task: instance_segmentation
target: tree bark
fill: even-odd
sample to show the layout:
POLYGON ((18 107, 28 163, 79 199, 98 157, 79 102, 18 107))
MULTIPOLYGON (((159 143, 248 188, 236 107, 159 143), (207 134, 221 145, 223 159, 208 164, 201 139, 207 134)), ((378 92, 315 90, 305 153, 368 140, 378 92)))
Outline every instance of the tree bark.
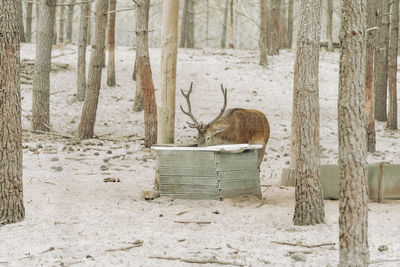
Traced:
POLYGON ((36 5, 35 10, 35 39, 38 33, 39 21, 40 16, 39 9, 40 5, 40 1, 35 1, 35 7, 36 5))
POLYGON ((20 81, 20 52, 19 19, 18 6, 21 1, 15 0, 3 0, 0 6, 0 13, 2 17, 0 25, 0 66, 0 165, 0 226, 6 224, 19 222, 25 218, 25 211, 23 199, 22 160, 23 155, 22 148, 21 98, 20 81))
POLYGON ((387 89, 388 67, 388 49, 389 27, 389 16, 387 15, 390 11, 389 6, 389 0, 382 0, 378 5, 377 14, 378 12, 377 21, 377 25, 380 29, 379 32, 379 36, 377 39, 376 55, 375 68, 376 89, 375 108, 375 119, 379 121, 387 121, 387 89))
POLYGON ((32 17, 33 3, 29 2, 27 3, 26 4, 26 27, 25 38, 27 43, 31 43, 32 37, 32 17))
POLYGON ((281 44, 280 27, 279 28, 280 22, 280 18, 281 0, 271 0, 271 7, 270 12, 268 34, 269 32, 268 50, 268 54, 271 55, 278 55, 279 53, 279 49, 281 44))
POLYGON ((186 46, 188 48, 194 48, 195 42, 195 23, 194 18, 195 14, 194 7, 194 0, 190 0, 188 1, 187 16, 187 32, 186 39, 187 37, 186 46))
POLYGON ((389 50, 388 65, 388 72, 389 94, 389 108, 386 128, 393 130, 397 130, 397 61, 398 51, 399 19, 399 0, 393 0, 391 7, 391 18, 389 50))
POLYGON ((35 68, 33 81, 32 110, 32 130, 49 131, 50 123, 50 112, 49 108, 50 92, 50 81, 51 55, 53 38, 55 6, 56 0, 40 0, 40 17, 37 35, 36 38, 36 51, 35 68))
POLYGON ((139 58, 138 49, 137 47, 136 52, 135 61, 134 72, 136 84, 136 91, 135 96, 134 107, 133 108, 134 112, 139 112, 143 111, 144 107, 143 101, 143 97, 142 86, 138 70, 138 62, 139 58))
MULTIPOLYGON (((115 72, 115 21, 116 13, 114 12, 113 13, 109 13, 108 30, 108 57, 107 78, 107 85, 110 86, 114 86, 116 85, 115 72)), ((115 11, 116 7, 116 0, 109 0, 109 11, 114 11, 115 11)))
POLYGON ((92 43, 91 37, 92 35, 92 14, 91 10, 92 6, 92 2, 90 2, 89 5, 88 10, 88 14, 87 18, 88 22, 87 39, 87 44, 89 47, 92 43))
MULTIPOLYGON (((102 67, 105 68, 106 66, 106 50, 105 48, 103 51, 104 56, 103 54, 102 61, 102 67)), ((106 11, 106 18, 103 23, 104 23, 104 26, 103 26, 105 30, 105 32, 107 31, 108 19, 108 14, 106 11)), ((105 34, 105 44, 107 44, 107 34, 105 34)), ((108 4, 109 4, 108 2, 109 0, 106 1, 106 7, 108 11, 108 4)), ((106 48, 106 46, 104 47, 106 48)))
POLYGON ((259 41, 260 57, 260 65, 265 67, 268 66, 267 47, 267 25, 268 21, 267 12, 267 0, 261 0, 259 1, 260 9, 260 37, 259 41))
MULTIPOLYGON (((375 54, 375 47, 376 31, 372 30, 367 33, 366 53, 366 57, 365 82, 365 100, 366 122, 367 146, 367 152, 376 152, 376 144, 375 121, 375 113, 374 109, 375 103, 375 72, 374 68, 375 54)), ((376 26, 376 0, 367 0, 367 27, 371 28, 376 26)))
POLYGON ((234 0, 230 0, 230 35, 229 48, 233 49, 234 47, 234 0))
POLYGON ((296 150, 296 184, 295 193, 296 203, 294 217, 293 221, 295 225, 311 225, 323 223, 325 218, 322 185, 320 174, 320 154, 319 121, 319 99, 318 76, 321 23, 321 0, 303 0, 301 3, 301 18, 300 27, 297 40, 297 52, 295 66, 296 74, 294 82, 295 92, 295 116, 296 124, 302 126, 295 129, 296 137, 295 152, 296 150))
POLYGON ((157 143, 157 111, 154 87, 152 77, 149 54, 148 43, 148 21, 150 5, 150 0, 142 0, 137 8, 137 27, 136 32, 138 63, 139 82, 141 86, 143 94, 144 110, 145 139, 144 141, 145 147, 150 148, 152 145, 157 143))
POLYGON ((366 17, 365 0, 342 0, 341 26, 340 33, 341 53, 339 67, 338 125, 339 145, 339 167, 340 171, 339 188, 339 266, 367 266, 369 262, 368 239, 368 194, 366 141, 364 100, 365 72, 365 41, 366 17))
POLYGON ((73 24, 74 9, 75 5, 74 6, 75 0, 70 0, 70 5, 68 6, 67 23, 66 34, 66 38, 65 43, 68 44, 72 43, 73 24))
MULTIPOLYGON (((64 14, 65 8, 64 6, 60 6, 59 19, 59 25, 58 38, 58 42, 62 44, 63 42, 64 44, 64 25, 65 19, 64 14)), ((59 3, 62 4, 65 2, 63 0, 59 0, 59 3)))
POLYGON ((221 40, 221 47, 223 50, 226 46, 226 38, 227 30, 228 12, 229 0, 225 0, 224 9, 224 14, 222 27, 221 40))
POLYGON ((19 26, 20 42, 25 42, 25 37, 24 28, 23 17, 22 0, 19 0, 18 3, 18 20, 19 26))
POLYGON ((206 0, 206 33, 205 31, 206 39, 206 47, 208 47, 209 31, 209 14, 210 16, 209 7, 209 0, 206 0))
POLYGON ((288 7, 288 27, 287 32, 288 48, 292 49, 293 37, 293 1, 295 0, 289 0, 288 7))
POLYGON ((162 19, 162 29, 161 42, 162 46, 161 57, 161 82, 162 86, 161 91, 160 124, 159 126, 158 141, 162 144, 174 143, 175 115, 176 80, 177 53, 178 29, 179 0, 163 0, 162 19))
POLYGON ((89 14, 89 2, 84 4, 80 5, 81 10, 80 15, 79 33, 78 48, 78 52, 77 75, 77 99, 80 101, 84 101, 87 87, 86 80, 86 49, 87 43, 88 21, 87 17, 89 14))
POLYGON ((283 0, 283 4, 281 9, 280 22, 280 29, 281 41, 280 48, 288 48, 287 34, 287 29, 286 25, 287 21, 287 12, 285 0, 283 0))
POLYGON ((333 18, 333 0, 327 0, 327 25, 326 36, 328 43, 328 51, 333 51, 333 44, 332 46, 333 40, 332 28, 333 18))
POLYGON ((101 80, 103 57, 104 57, 106 24, 105 21, 107 18, 106 14, 108 5, 107 0, 99 0, 96 2, 95 17, 95 43, 92 49, 90 64, 89 66, 87 90, 80 123, 78 129, 78 137, 81 139, 86 139, 93 138, 98 102, 99 93, 101 85, 101 80))
POLYGON ((181 32, 180 37, 179 48, 184 48, 186 47, 187 35, 188 27, 187 23, 188 7, 189 0, 184 0, 183 7, 182 15, 181 20, 181 32))
POLYGON ((57 8, 55 8, 54 10, 53 29, 53 44, 57 44, 57 35, 58 37, 57 32, 57 8))

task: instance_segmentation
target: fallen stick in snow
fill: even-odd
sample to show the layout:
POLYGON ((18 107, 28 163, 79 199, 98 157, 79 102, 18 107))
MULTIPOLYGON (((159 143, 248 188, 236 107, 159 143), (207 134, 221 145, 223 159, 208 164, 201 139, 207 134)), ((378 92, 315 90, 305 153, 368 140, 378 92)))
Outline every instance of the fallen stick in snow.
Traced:
POLYGON ((232 262, 222 261, 214 259, 188 259, 177 257, 173 257, 155 256, 149 256, 149 258, 154 259, 172 260, 176 261, 180 261, 188 263, 207 264, 214 264, 225 265, 240 266, 244 266, 246 265, 234 262, 232 262))
POLYGON ((211 222, 209 221, 173 221, 176 223, 187 224, 191 223, 202 224, 211 224, 211 222))
POLYGON ((273 243, 281 245, 296 246, 310 248, 314 248, 324 246, 334 245, 337 244, 333 242, 327 243, 318 244, 314 245, 310 245, 298 244, 285 242, 275 241, 270 241, 273 243))
POLYGON ((400 262, 400 259, 390 259, 386 260, 382 259, 383 260, 375 260, 368 263, 371 264, 378 264, 383 263, 396 262, 400 262))
POLYGON ((133 241, 133 245, 125 247, 113 249, 108 249, 104 251, 106 252, 110 252, 121 251, 125 251, 129 250, 133 248, 140 247, 143 245, 143 241, 142 240, 138 240, 134 242, 133 241))

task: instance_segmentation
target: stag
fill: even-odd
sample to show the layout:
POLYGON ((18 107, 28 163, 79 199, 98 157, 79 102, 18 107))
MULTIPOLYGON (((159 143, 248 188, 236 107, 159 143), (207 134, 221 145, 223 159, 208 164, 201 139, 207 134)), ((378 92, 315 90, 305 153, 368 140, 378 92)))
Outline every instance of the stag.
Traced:
POLYGON ((269 139, 270 129, 268 121, 264 113, 260 111, 252 109, 235 108, 226 110, 227 100, 227 90, 221 83, 221 89, 224 99, 224 104, 218 116, 209 123, 198 122, 191 110, 190 95, 192 91, 193 81, 187 94, 181 89, 182 94, 186 100, 188 108, 187 111, 183 109, 182 104, 180 107, 183 113, 190 117, 193 123, 187 122, 189 127, 197 129, 198 133, 197 139, 198 143, 198 146, 207 146, 225 144, 241 144, 245 143, 252 144, 261 144, 262 148, 258 152, 258 166, 259 168, 264 156, 266 145, 269 139))

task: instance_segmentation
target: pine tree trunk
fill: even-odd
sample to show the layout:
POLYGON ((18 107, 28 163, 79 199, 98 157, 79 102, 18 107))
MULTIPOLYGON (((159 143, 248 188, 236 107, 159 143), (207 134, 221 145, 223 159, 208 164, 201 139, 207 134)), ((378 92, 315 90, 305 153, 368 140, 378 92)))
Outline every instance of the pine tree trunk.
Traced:
POLYGON ((195 17, 194 4, 194 0, 190 0, 188 1, 187 18, 187 30, 186 39, 187 37, 186 46, 188 48, 194 48, 195 41, 194 36, 195 28, 194 15, 195 17))
POLYGON ((332 32, 333 14, 333 0, 327 0, 327 25, 326 36, 328 44, 328 51, 333 51, 333 36, 332 32))
POLYGON ((49 131, 50 123, 50 112, 49 108, 50 92, 50 80, 51 56, 53 37, 55 6, 56 0, 40 0, 40 17, 36 41, 36 51, 35 68, 33 82, 32 109, 32 130, 49 131))
POLYGON ((288 25, 287 32, 288 48, 292 48, 293 38, 293 1, 295 0, 289 0, 288 7, 288 25))
POLYGON ((81 119, 78 130, 78 137, 81 139, 88 139, 93 138, 98 102, 99 93, 101 85, 102 66, 105 46, 105 32, 106 32, 104 20, 107 20, 106 11, 107 13, 107 0, 99 0, 96 2, 95 17, 95 43, 92 49, 91 58, 89 68, 87 90, 85 100, 83 107, 81 119))
POLYGON ((230 35, 229 48, 233 49, 234 47, 234 0, 230 0, 230 35))
POLYGON ((183 7, 182 15, 181 20, 181 30, 180 37, 179 48, 185 48, 186 46, 187 37, 188 25, 188 11, 189 1, 191 0, 184 0, 183 7))
POLYGON ((80 101, 84 101, 86 93, 87 84, 86 83, 86 53, 88 25, 88 21, 87 17, 89 14, 89 2, 84 4, 80 5, 81 10, 80 13, 79 35, 78 46, 78 52, 77 75, 77 99, 80 101))
POLYGON ((25 34, 26 40, 27 43, 31 43, 32 37, 32 17, 33 3, 29 2, 27 3, 26 4, 26 30, 25 34))
MULTIPOLYGON (((108 32, 108 57, 107 78, 107 85, 110 86, 114 86, 116 85, 115 72, 115 21, 116 13, 114 12, 113 13, 109 13, 108 32)), ((116 7, 116 0, 109 0, 109 11, 114 11, 115 11, 116 7)))
POLYGON ((23 13, 22 4, 22 0, 19 0, 18 3, 18 18, 19 28, 20 38, 20 42, 25 42, 24 26, 23 19, 23 13))
POLYGON ((269 44, 268 50, 268 54, 271 55, 278 55, 279 53, 279 49, 281 44, 280 27, 279 28, 280 22, 280 18, 281 0, 271 0, 271 6, 269 22, 269 30, 268 28, 269 37, 268 46, 269 44))
POLYGON ((226 40, 227 28, 228 14, 229 0, 225 0, 224 9, 224 14, 222 27, 221 40, 221 47, 223 50, 226 46, 226 40))
POLYGON ((296 72, 294 83, 295 91, 295 116, 296 124, 302 126, 295 129, 296 137, 296 142, 295 146, 296 154, 296 172, 295 170, 296 182, 295 194, 296 202, 295 211, 293 220, 295 225, 311 225, 323 223, 325 218, 322 185, 320 174, 320 153, 319 120, 319 98, 318 75, 321 22, 321 0, 303 0, 301 3, 301 20, 297 39, 296 72))
POLYGON ((387 89, 388 67, 388 59, 389 27, 389 16, 384 14, 390 13, 389 4, 389 0, 381 0, 378 9, 377 25, 380 29, 376 44, 377 44, 376 51, 375 71, 376 87, 375 110, 375 119, 382 122, 387 120, 387 89))
POLYGON ((157 111, 154 87, 152 77, 149 54, 148 43, 148 21, 150 5, 150 0, 142 0, 137 8, 137 27, 136 32, 138 63, 138 71, 140 79, 140 82, 143 94, 144 110, 145 139, 144 141, 145 147, 150 148, 152 145, 157 143, 157 111))
POLYGON ((161 91, 160 125, 158 136, 158 141, 162 144, 167 144, 174 143, 175 115, 176 80, 176 74, 178 42, 178 26, 179 0, 163 0, 162 19, 162 27, 161 42, 162 46, 161 57, 161 82, 162 86, 161 91))
POLYGON ((339 162, 340 175, 339 184, 339 266, 367 266, 369 262, 368 239, 368 202, 367 159, 365 124, 364 97, 365 75, 365 56, 366 38, 365 33, 366 25, 365 0, 342 0, 342 8, 340 38, 341 52, 339 67, 339 85, 338 108, 339 162))
POLYGON ((268 66, 267 47, 267 23, 268 19, 267 14, 267 0, 261 0, 259 1, 260 9, 260 37, 259 41, 260 57, 260 65, 265 67, 268 66))
POLYGON ((74 2, 75 4, 75 0, 70 0, 70 4, 68 7, 67 21, 66 38, 65 43, 68 44, 72 43, 73 24, 74 6, 75 8, 74 2))
POLYGON ((398 50, 399 18, 399 0, 393 0, 391 11, 390 41, 389 46, 388 69, 389 96, 389 109, 388 114, 387 123, 386 127, 391 130, 397 130, 397 62, 398 50))
MULTIPOLYGON (((63 42, 64 44, 64 25, 65 19, 64 14, 65 8, 64 6, 60 6, 59 21, 59 27, 58 42, 62 44, 63 42)), ((62 4, 63 4, 64 1, 63 0, 59 0, 59 3, 62 4)))
MULTIPOLYGON (((374 71, 375 51, 375 39, 376 31, 371 30, 367 34, 366 52, 366 56, 365 83, 365 100, 366 122, 367 146, 367 152, 376 152, 376 144, 375 121, 375 113, 374 109, 375 101, 375 75, 374 71)), ((376 7, 376 0, 367 0, 367 27, 371 28, 376 26, 376 19, 375 15, 376 7)))
POLYGON ((0 69, 0 171, 0 226, 6 224, 19 222, 25 218, 25 211, 23 199, 22 160, 23 155, 22 148, 21 100, 20 79, 20 52, 19 19, 18 6, 21 1, 15 0, 3 0, 0 6, 0 13, 3 18, 8 18, 1 21, 0 30, 0 69))

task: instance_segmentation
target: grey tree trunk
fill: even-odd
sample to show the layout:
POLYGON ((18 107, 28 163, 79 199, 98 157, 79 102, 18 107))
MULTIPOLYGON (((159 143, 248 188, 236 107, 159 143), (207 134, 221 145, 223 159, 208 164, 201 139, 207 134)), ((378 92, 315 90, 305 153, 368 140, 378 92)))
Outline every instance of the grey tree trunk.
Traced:
POLYGON ((296 124, 302 126, 295 129, 296 137, 295 152, 296 150, 296 169, 295 173, 296 179, 295 197, 296 201, 295 211, 293 220, 295 225, 311 225, 323 223, 325 218, 322 185, 320 174, 320 154, 319 121, 319 98, 318 75, 321 22, 321 0, 303 0, 301 3, 301 18, 297 41, 297 52, 295 66, 295 78, 294 82, 295 100, 295 118, 296 124))
POLYGON ((22 148, 21 100, 20 79, 20 52, 19 19, 18 6, 21 1, 15 0, 3 0, 0 6, 0 13, 3 18, 8 18, 2 20, 0 24, 0 65, 0 164, 0 226, 6 224, 19 222, 25 218, 25 211, 23 199, 22 160, 23 155, 22 148))
POLYGON ((87 43, 88 21, 87 17, 89 14, 89 2, 84 4, 80 5, 81 10, 80 12, 79 37, 78 44, 78 48, 77 83, 77 99, 80 101, 84 101, 87 87, 86 82, 86 49, 87 43))
POLYGON ((339 167, 340 171, 339 188, 339 266, 367 266, 369 262, 368 237, 368 196, 366 139, 364 102, 365 70, 365 56, 366 38, 365 34, 366 24, 366 0, 342 0, 342 9, 340 35, 341 53, 339 67, 338 125, 339 147, 339 167))
POLYGON ((271 55, 278 55, 281 44, 280 27, 280 18, 281 0, 271 0, 271 5, 270 12, 268 34, 269 32, 268 50, 268 54, 271 55))
POLYGON ((288 7, 288 25, 287 32, 288 48, 290 48, 292 47, 293 39, 293 1, 295 0, 289 0, 288 7))
POLYGON ((223 50, 226 46, 226 40, 227 30, 228 14, 229 0, 225 0, 224 9, 224 14, 222 27, 221 40, 221 47, 223 50))
POLYGON ((379 32, 379 36, 377 39, 376 55, 375 68, 376 89, 375 108, 375 119, 379 121, 387 121, 387 89, 388 67, 388 56, 389 30, 389 17, 391 16, 386 15, 390 12, 389 3, 390 0, 381 0, 378 9, 377 25, 380 29, 379 32))
POLYGON ((32 2, 28 2, 27 4, 26 2, 26 27, 25 38, 27 43, 31 43, 32 37, 32 16, 33 4, 32 2))
POLYGON ((327 0, 327 23, 326 36, 328 43, 328 51, 333 51, 333 37, 332 32, 333 14, 333 0, 327 0))
POLYGON ((53 29, 53 44, 57 44, 58 37, 57 32, 57 8, 55 8, 54 13, 54 17, 53 22, 54 20, 53 29))
POLYGON ((25 37, 24 28, 23 17, 22 0, 19 0, 18 3, 18 20, 19 26, 20 42, 25 42, 25 37))
POLYGON ((35 39, 38 33, 39 21, 40 15, 39 11, 40 1, 35 1, 35 39))
POLYGON ((179 48, 185 48, 186 46, 187 34, 188 28, 187 18, 188 12, 188 4, 190 0, 184 0, 182 13, 181 22, 181 30, 180 37, 179 48))
POLYGON ((90 12, 92 5, 91 1, 89 4, 89 10, 87 20, 88 18, 88 22, 87 39, 87 44, 89 47, 92 43, 91 37, 92 35, 92 16, 93 16, 92 12, 90 12))
POLYGON ((267 0, 261 0, 259 1, 260 9, 260 37, 259 41, 260 57, 260 65, 265 67, 268 66, 267 47, 267 25, 268 21, 267 12, 267 0))
POLYGON ((51 56, 53 37, 55 6, 56 0, 40 0, 40 17, 37 35, 36 38, 36 49, 35 68, 33 81, 32 102, 32 130, 49 131, 50 123, 50 112, 49 108, 50 92, 50 80, 51 56))
MULTIPOLYGON (((108 18, 109 19, 108 24, 108 56, 107 77, 107 85, 110 86, 115 86, 116 84, 115 71, 115 22, 116 12, 112 12, 114 13, 109 13, 108 18)), ((111 12, 116 10, 116 0, 109 0, 109 11, 111 12)))
POLYGON ((89 68, 87 90, 80 123, 78 129, 78 137, 81 139, 88 139, 93 138, 98 102, 99 93, 101 85, 101 79, 103 58, 104 58, 106 24, 104 20, 108 20, 106 14, 108 5, 107 0, 99 0, 96 2, 95 17, 95 43, 92 49, 91 58, 89 68))
POLYGON ((188 48, 194 48, 195 42, 195 23, 194 19, 195 15, 194 6, 194 0, 189 0, 188 2, 188 6, 187 13, 188 11, 187 18, 187 32, 186 39, 187 37, 186 46, 188 48))
POLYGON ((65 43, 68 44, 72 43, 73 24, 74 9, 75 5, 74 6, 75 0, 70 0, 70 5, 68 6, 67 23, 66 34, 66 38, 65 43))
MULTIPOLYGON (((64 14, 65 8, 64 6, 60 6, 59 19, 59 25, 58 38, 58 42, 62 44, 63 42, 64 44, 64 25, 65 19, 64 14)), ((59 0, 59 3, 62 5, 64 1, 65 0, 59 0)))
MULTIPOLYGON (((365 75, 365 100, 366 122, 367 146, 367 152, 376 152, 376 144, 375 121, 375 75, 374 65, 375 57, 375 50, 376 30, 372 30, 367 33, 366 54, 366 59, 365 66, 366 64, 365 75)), ((372 28, 376 26, 376 10, 377 0, 367 0, 367 27, 372 28)))
POLYGON ((288 48, 287 31, 287 12, 285 0, 282 0, 283 6, 282 4, 280 19, 280 29, 281 41, 280 48, 288 48))
MULTIPOLYGON (((106 66, 106 50, 105 48, 103 51, 104 54, 102 58, 103 59, 102 66, 104 69, 106 66)), ((108 14, 106 11, 106 19, 104 21, 104 27, 105 31, 107 31, 108 19, 108 14)), ((107 34, 105 34, 105 44, 107 44, 107 34)), ((108 9, 108 0, 107 1, 106 6, 107 4, 107 11, 108 9)), ((104 47, 106 48, 106 46, 104 47)))
POLYGON ((144 110, 145 139, 144 141, 145 147, 150 148, 152 145, 157 143, 157 111, 154 87, 152 77, 148 45, 148 23, 150 4, 150 0, 141 0, 140 4, 137 8, 137 27, 136 31, 138 64, 137 71, 139 77, 138 81, 141 85, 143 94, 144 110))
POLYGON ((208 47, 209 31, 209 14, 210 16, 209 7, 209 0, 206 0, 206 33, 205 31, 206 39, 206 47, 208 47))
POLYGON ((391 7, 391 18, 389 50, 388 67, 388 72, 389 94, 389 109, 388 114, 387 123, 386 127, 391 130, 397 130, 397 61, 398 51, 399 19, 399 0, 393 0, 391 7))
POLYGON ((234 47, 234 0, 230 0, 230 33, 229 48, 233 49, 234 47))
POLYGON ((138 47, 136 50, 135 62, 134 71, 135 80, 136 82, 136 91, 135 96, 134 107, 133 108, 134 112, 139 112, 143 111, 144 108, 143 99, 142 85, 141 84, 140 77, 138 74, 138 58, 139 60, 138 47))

